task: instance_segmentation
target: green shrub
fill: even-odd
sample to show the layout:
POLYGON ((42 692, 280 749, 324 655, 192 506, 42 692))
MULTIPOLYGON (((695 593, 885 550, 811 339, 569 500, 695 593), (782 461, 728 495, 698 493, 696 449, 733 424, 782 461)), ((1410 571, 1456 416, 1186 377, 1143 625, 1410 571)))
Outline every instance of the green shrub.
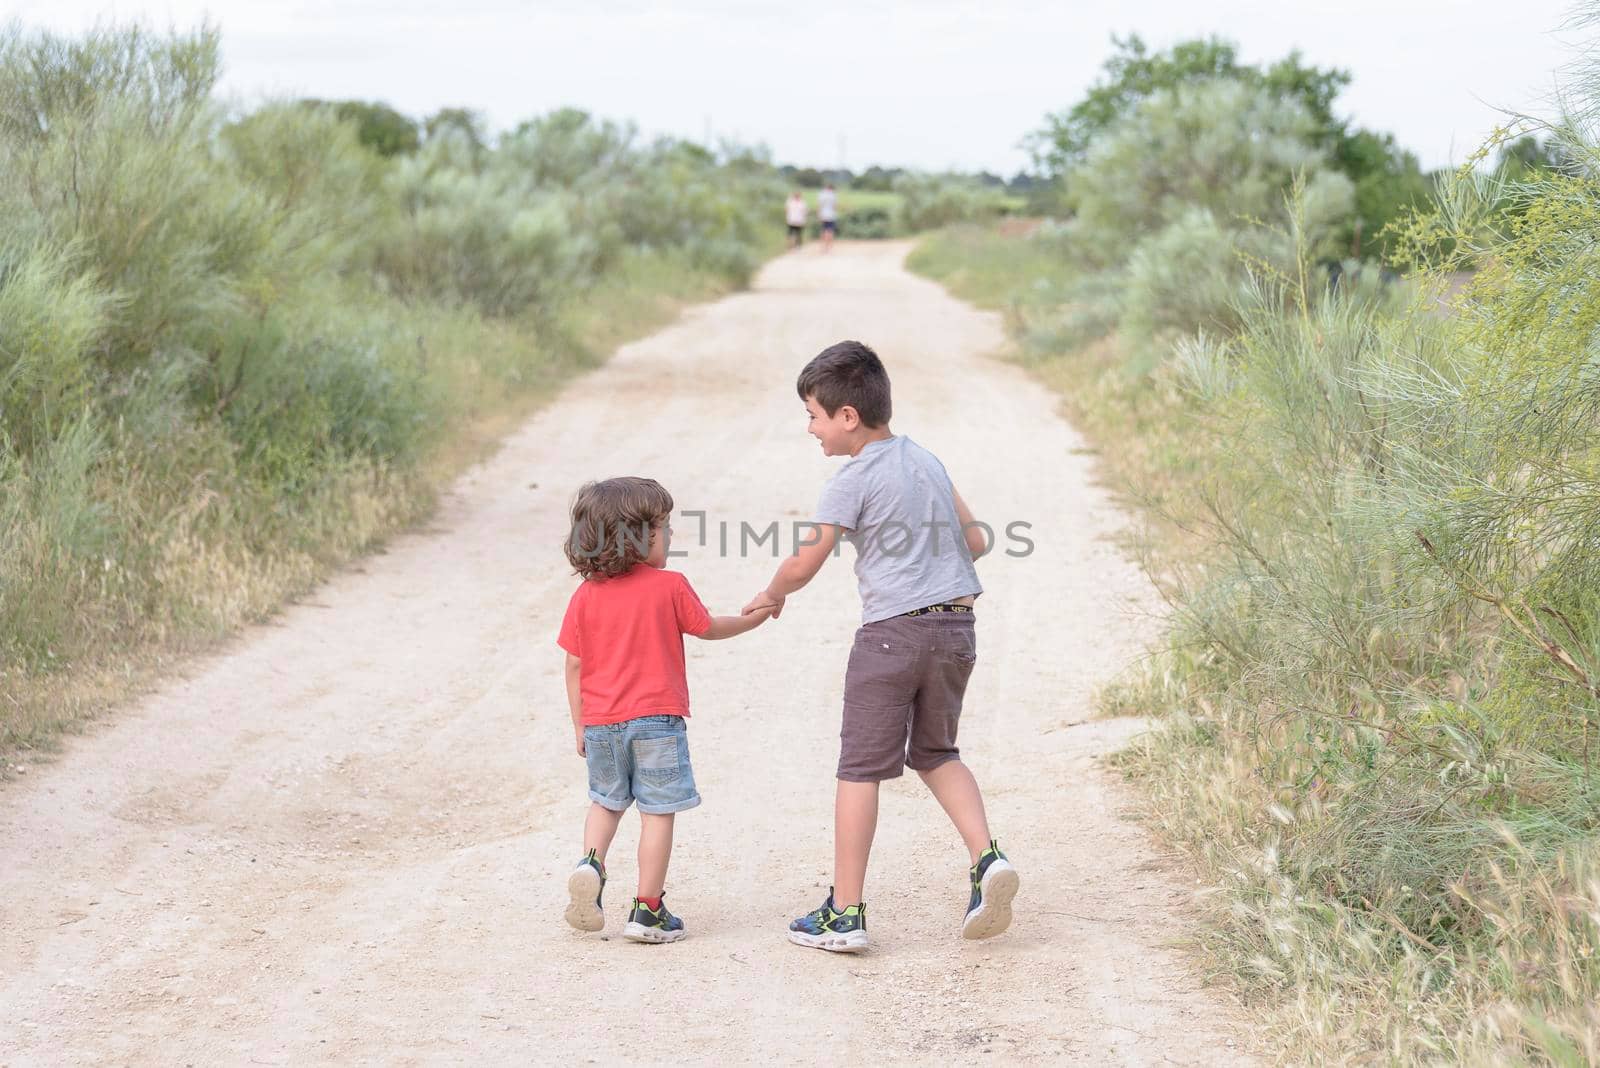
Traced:
POLYGON ((725 160, 672 140, 640 146, 629 128, 564 111, 531 122, 493 146, 472 114, 448 109, 429 119, 422 148, 410 152, 393 116, 339 105, 273 104, 231 117, 213 99, 220 39, 211 27, 186 36, 107 27, 77 39, 13 28, 0 35, 0 666, 9 698, 0 711, 0 751, 35 743, 118 687, 93 682, 152 648, 176 652, 253 618, 424 511, 440 481, 471 455, 475 424, 519 410, 627 333, 659 319, 669 302, 741 284, 778 241, 767 217, 782 193, 770 164, 746 152, 725 160), (378 142, 369 118, 388 124, 378 142))
MULTIPOLYGON (((1067 175, 1068 196, 1074 212, 1078 251, 1097 265, 1124 263, 1135 244, 1199 207, 1210 212, 1217 223, 1230 229, 1282 220, 1284 199, 1298 176, 1309 180, 1326 162, 1311 140, 1316 128, 1307 113, 1292 101, 1276 99, 1261 89, 1226 80, 1184 86, 1154 94, 1092 145, 1086 161, 1067 175)), ((1329 175, 1323 182, 1334 185, 1344 180, 1329 175)))
MULTIPOLYGON (((1316 1056, 1384 1057, 1400 1063, 1586 1061, 1600 1051, 1600 915, 1594 895, 1600 780, 1591 745, 1600 720, 1600 450, 1594 434, 1600 349, 1600 187, 1592 173, 1537 172, 1509 191, 1526 210, 1509 232, 1492 224, 1505 190, 1468 172, 1450 183, 1429 234, 1442 253, 1410 291, 1348 275, 1335 293, 1275 270, 1260 274, 1233 337, 1185 344, 1177 362, 1203 433, 1187 446, 1218 460, 1210 480, 1181 501, 1182 522, 1204 533, 1203 562, 1174 592, 1177 609, 1167 668, 1132 700, 1182 710, 1208 731, 1202 746, 1186 721, 1135 758, 1168 831, 1190 843, 1231 890, 1214 945, 1237 971, 1282 992, 1286 1039, 1316 1056), (1488 264, 1439 314, 1441 296, 1467 260, 1488 264)), ((1558 131, 1572 158, 1594 157, 1593 133, 1579 123, 1558 131)))
POLYGON ((1074 192, 1105 198, 1068 225, 1024 239, 938 237, 929 261, 967 292, 989 292, 993 280, 963 281, 963 265, 1010 275, 1011 294, 994 296, 1047 380, 1060 383, 1114 475, 1128 477, 1156 530, 1151 570, 1173 607, 1171 632, 1153 661, 1104 697, 1107 709, 1162 714, 1167 722, 1122 760, 1146 792, 1155 826, 1189 848, 1213 885, 1206 947, 1255 997, 1285 1060, 1313 1063, 1589 1063, 1600 1059, 1600 593, 1600 253, 1600 159, 1589 106, 1599 80, 1590 71, 1568 90, 1576 118, 1554 126, 1548 156, 1561 166, 1462 172, 1443 185, 1438 211, 1400 236, 1418 272, 1401 284, 1372 265, 1346 260, 1334 283, 1322 268, 1345 250, 1337 221, 1350 216, 1351 188, 1341 175, 1248 163, 1272 181, 1189 185, 1178 160, 1203 161, 1192 145, 1257 152, 1223 112, 1193 126, 1147 123, 1184 139, 1120 145, 1122 162, 1074 192), (1152 169, 1184 191, 1163 204, 1152 169), (1057 266, 1032 266, 1054 244, 1057 266), (1232 256, 1234 271, 1201 271, 1232 256), (1082 344, 1113 328, 1115 342, 1082 344))
POLYGON ((0 341, 0 423, 11 447, 25 453, 52 440, 78 419, 89 404, 96 375, 93 350, 104 334, 113 303, 92 278, 74 272, 72 258, 41 245, 28 249, 0 249, 0 323, 5 325, 0 341))
POLYGON ((902 232, 916 232, 961 222, 979 221, 998 217, 1009 210, 1010 200, 1001 190, 981 185, 976 181, 957 177, 907 173, 894 181, 894 192, 900 196, 896 224, 902 232))

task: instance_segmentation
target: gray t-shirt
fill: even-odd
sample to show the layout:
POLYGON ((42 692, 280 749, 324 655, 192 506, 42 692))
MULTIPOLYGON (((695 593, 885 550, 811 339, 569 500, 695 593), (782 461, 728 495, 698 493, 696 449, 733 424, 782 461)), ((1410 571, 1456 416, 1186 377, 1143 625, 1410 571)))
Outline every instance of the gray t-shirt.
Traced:
POLYGON ((820 220, 825 222, 836 221, 836 195, 832 190, 825 189, 818 194, 818 215, 820 220))
POLYGON ((868 444, 825 485, 814 521, 845 528, 844 538, 857 549, 855 569, 863 605, 863 623, 870 623, 931 605, 982 592, 957 516, 952 482, 937 458, 905 436, 896 436, 868 444))

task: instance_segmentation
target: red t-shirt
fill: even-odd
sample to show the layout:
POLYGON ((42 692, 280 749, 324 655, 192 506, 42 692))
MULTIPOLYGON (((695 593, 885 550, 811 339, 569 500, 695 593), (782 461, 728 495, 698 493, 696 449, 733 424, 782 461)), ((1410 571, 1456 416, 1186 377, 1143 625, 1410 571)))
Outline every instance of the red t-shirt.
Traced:
POLYGON ((570 599, 557 643, 580 661, 581 723, 586 726, 615 723, 649 715, 689 715, 689 701, 682 634, 701 635, 711 626, 712 618, 683 574, 640 563, 619 577, 584 580, 570 599))

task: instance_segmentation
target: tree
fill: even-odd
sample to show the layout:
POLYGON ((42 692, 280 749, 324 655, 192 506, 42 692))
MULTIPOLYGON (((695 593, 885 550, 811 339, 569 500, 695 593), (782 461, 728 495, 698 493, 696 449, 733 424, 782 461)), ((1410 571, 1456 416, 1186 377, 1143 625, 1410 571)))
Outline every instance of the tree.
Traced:
POLYGON ((1113 36, 1114 53, 1103 65, 1103 77, 1090 89, 1084 99, 1065 112, 1046 117, 1046 127, 1029 138, 1035 159, 1047 175, 1059 176, 1081 161, 1094 138, 1137 107, 1139 103, 1157 92, 1193 81, 1240 77, 1244 69, 1238 63, 1234 44, 1214 37, 1177 43, 1169 52, 1152 54, 1137 33, 1124 38, 1113 36))
POLYGON ((1391 134, 1379 134, 1361 128, 1343 137, 1333 148, 1332 164, 1351 178, 1355 186, 1355 215, 1343 235, 1352 256, 1359 256, 1374 249, 1381 259, 1388 260, 1392 245, 1388 226, 1428 200, 1432 187, 1429 177, 1422 172, 1416 155, 1401 148, 1391 134))
POLYGON ((1316 124, 1303 105, 1229 78, 1158 91, 1098 138, 1094 152, 1067 176, 1068 199, 1075 212, 1082 251, 1104 265, 1122 262, 1138 242, 1199 209, 1210 213, 1222 227, 1231 230, 1282 216, 1285 197, 1297 179, 1327 170, 1326 154, 1314 144, 1316 124))
POLYGON ((382 102, 366 102, 357 100, 329 101, 307 99, 301 101, 302 106, 317 108, 327 106, 333 108, 338 117, 354 124, 359 142, 379 155, 387 158, 415 152, 420 144, 419 128, 415 121, 382 102))
POLYGON ((487 141, 481 116, 472 110, 458 107, 440 109, 424 121, 423 127, 426 138, 432 140, 450 130, 456 130, 466 138, 471 147, 474 157, 480 157, 487 149, 487 141))
POLYGON ((821 188, 825 176, 815 167, 801 167, 793 165, 785 165, 778 169, 785 181, 803 188, 821 188))
POLYGON ((865 191, 888 191, 893 188, 894 182, 905 172, 900 168, 885 168, 874 164, 860 174, 852 183, 853 188, 865 191))
POLYGON ((1347 245, 1363 247, 1378 239, 1390 222, 1426 198, 1430 187, 1414 156, 1400 147, 1391 135, 1352 128, 1333 111, 1338 96, 1352 82, 1349 71, 1307 65, 1297 51, 1266 67, 1239 63, 1235 44, 1215 37, 1183 41, 1164 52, 1151 52, 1137 34, 1113 39, 1115 51, 1104 65, 1102 78, 1070 110, 1046 117, 1045 126, 1028 139, 1036 160, 1046 177, 1060 179, 1086 159, 1090 145, 1155 94, 1200 82, 1230 81, 1264 92, 1269 98, 1296 103, 1309 121, 1303 139, 1326 155, 1333 168, 1345 174, 1356 187, 1355 214, 1341 235, 1347 245))
POLYGON ((586 111, 568 106, 520 123, 509 137, 502 140, 501 146, 535 184, 571 187, 583 181, 587 174, 613 178, 628 173, 637 163, 634 143, 638 134, 632 125, 596 119, 586 111))
POLYGON ((1528 179, 1536 173, 1561 170, 1567 164, 1567 155, 1556 138, 1541 139, 1534 134, 1527 134, 1501 145, 1496 158, 1495 170, 1504 179, 1515 182, 1528 179))

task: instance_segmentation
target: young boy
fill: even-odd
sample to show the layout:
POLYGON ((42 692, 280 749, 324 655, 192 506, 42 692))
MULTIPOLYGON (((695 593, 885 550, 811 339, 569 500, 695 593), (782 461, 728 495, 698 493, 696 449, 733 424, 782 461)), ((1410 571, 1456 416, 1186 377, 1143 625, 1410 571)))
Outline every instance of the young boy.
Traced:
POLYGON ((584 827, 584 855, 569 878, 568 924, 582 931, 599 931, 604 925, 601 897, 606 880, 605 858, 625 810, 637 800, 641 817, 638 887, 623 934, 629 940, 651 943, 675 942, 686 935, 683 922, 662 903, 676 813, 701 804, 692 772, 684 723, 689 707, 682 634, 716 640, 748 632, 772 614, 770 609, 738 616, 711 617, 682 573, 665 570, 673 498, 654 480, 628 477, 589 483, 578 490, 565 554, 582 580, 567 608, 557 643, 566 651, 566 684, 578 755, 586 758, 591 805, 584 827))
POLYGON ((960 760, 955 738, 965 689, 976 660, 973 604, 981 589, 972 560, 987 549, 982 532, 936 456, 890 429, 890 380, 878 356, 865 344, 846 340, 824 350, 802 370, 796 386, 824 455, 851 457, 825 487, 814 519, 819 534, 782 563, 768 586, 744 610, 780 614, 788 597, 815 577, 841 537, 853 545, 864 616, 848 662, 836 799, 834 885, 823 905, 790 924, 789 939, 801 945, 844 953, 867 947, 863 885, 877 818, 880 781, 900 776, 907 765, 918 772, 950 818, 970 851, 970 895, 961 933, 972 940, 997 935, 1008 927, 1019 876, 990 836, 981 794, 972 774, 960 760))

